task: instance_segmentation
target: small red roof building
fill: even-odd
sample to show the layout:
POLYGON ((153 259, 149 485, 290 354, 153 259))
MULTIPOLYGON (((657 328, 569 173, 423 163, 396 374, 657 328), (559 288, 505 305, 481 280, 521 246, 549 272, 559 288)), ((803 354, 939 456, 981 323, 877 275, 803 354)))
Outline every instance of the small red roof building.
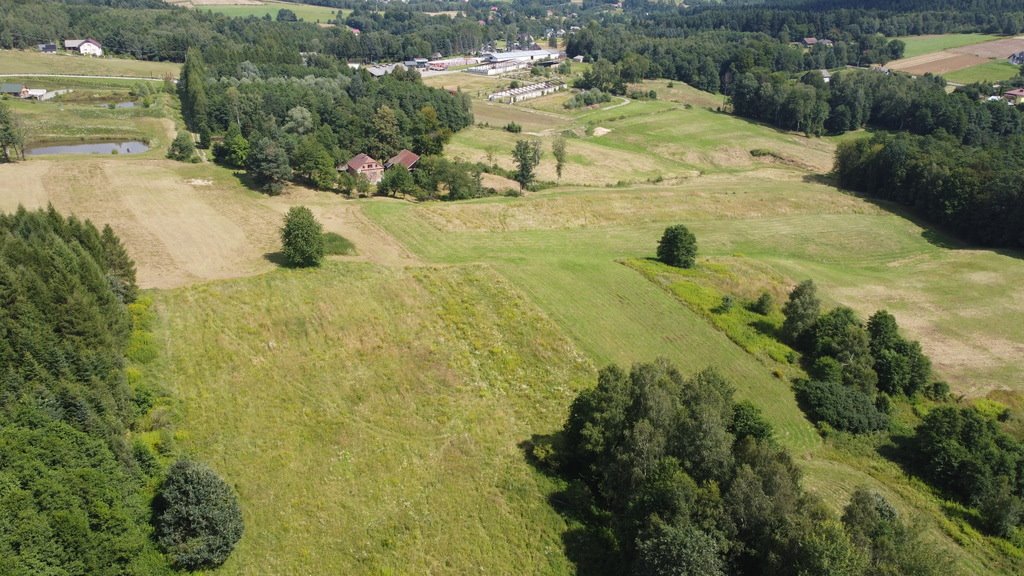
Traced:
POLYGON ((1020 104, 1024 103, 1024 88, 1020 88, 1007 91, 1002 96, 1012 104, 1020 104))
POLYGON ((390 168, 398 163, 403 166, 408 170, 412 170, 420 158, 420 156, 407 149, 403 149, 397 154, 385 163, 385 168, 390 168))
POLYGON ((351 174, 364 177, 370 182, 375 184, 379 183, 382 178, 384 170, 384 166, 371 157, 364 153, 360 153, 348 161, 344 167, 339 167, 339 170, 344 169, 351 174))

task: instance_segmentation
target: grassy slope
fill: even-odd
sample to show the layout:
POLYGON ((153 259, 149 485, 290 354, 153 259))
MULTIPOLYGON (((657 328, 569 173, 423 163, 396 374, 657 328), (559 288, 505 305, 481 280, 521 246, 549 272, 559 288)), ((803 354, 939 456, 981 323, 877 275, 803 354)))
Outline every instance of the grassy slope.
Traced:
POLYGON ((999 36, 980 34, 948 34, 944 35, 934 35, 899 37, 906 45, 904 58, 908 58, 941 51, 999 39, 999 36))
POLYGON ((545 502, 556 485, 527 465, 518 445, 535 433, 549 433, 561 424, 570 398, 592 378, 592 367, 523 295, 486 267, 388 269, 362 264, 328 263, 322 271, 278 271, 258 277, 155 294, 162 362, 152 373, 179 398, 189 435, 185 443, 238 487, 246 516, 247 534, 221 574, 352 573, 564 573, 570 570, 559 539, 565 523, 545 502))
POLYGON ((951 82, 966 84, 978 82, 992 83, 996 83, 1010 79, 1017 76, 1020 72, 1020 67, 1011 64, 1004 60, 994 60, 990 62, 944 74, 944 78, 951 82))
POLYGON ((182 65, 168 62, 152 62, 121 58, 106 57, 100 58, 88 57, 65 54, 43 54, 35 51, 7 50, 0 50, 0 74, 62 74, 141 77, 161 79, 168 74, 177 78, 182 65))
MULTIPOLYGON (((258 5, 204 4, 195 8, 199 10, 206 10, 227 15, 233 17, 243 17, 254 16, 261 18, 268 14, 272 18, 276 18, 278 11, 282 9, 288 9, 293 11, 299 19, 308 22, 317 22, 326 23, 335 19, 338 9, 324 6, 287 2, 265 2, 258 5)), ((352 10, 342 9, 343 14, 349 14, 352 10)))

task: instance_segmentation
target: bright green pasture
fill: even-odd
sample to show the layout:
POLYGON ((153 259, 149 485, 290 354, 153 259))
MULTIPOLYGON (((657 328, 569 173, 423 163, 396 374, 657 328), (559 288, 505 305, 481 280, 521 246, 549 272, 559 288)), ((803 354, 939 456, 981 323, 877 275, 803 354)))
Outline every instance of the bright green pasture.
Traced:
MULTIPOLYGON (((154 62, 107 56, 99 58, 64 53, 46 54, 30 50, 0 50, 0 74, 67 74, 78 75, 139 77, 161 79, 167 74, 177 78, 182 64, 167 62, 154 62)), ((2 79, 6 83, 12 80, 2 79)))
POLYGON ((994 60, 986 63, 944 74, 944 78, 951 82, 962 84, 969 84, 978 82, 989 83, 998 83, 1018 76, 1021 70, 1019 66, 1015 66, 1004 60, 994 60))
MULTIPOLYGON (((223 4, 204 4, 196 6, 196 10, 206 10, 227 15, 231 17, 244 17, 253 16, 261 18, 267 15, 276 19, 279 10, 284 9, 292 10, 300 20, 312 23, 318 22, 326 23, 334 20, 339 9, 324 6, 287 2, 267 2, 261 4, 241 5, 223 4)), ((352 12, 347 9, 340 9, 342 13, 346 15, 352 12)))
POLYGON ((220 574, 564 574, 572 571, 560 540, 567 524, 547 502, 559 485, 527 464, 520 445, 534 434, 549 434, 561 426, 573 395, 594 379, 594 368, 527 297, 488 267, 390 269, 367 264, 329 262, 321 270, 279 270, 261 276, 154 293, 159 357, 148 376, 166 387, 179 402, 183 447, 212 466, 239 490, 246 523, 246 534, 220 574))
POLYGON ((972 45, 999 39, 999 36, 983 34, 946 34, 942 35, 932 35, 900 37, 899 40, 903 41, 906 45, 903 58, 908 58, 955 48, 972 45))

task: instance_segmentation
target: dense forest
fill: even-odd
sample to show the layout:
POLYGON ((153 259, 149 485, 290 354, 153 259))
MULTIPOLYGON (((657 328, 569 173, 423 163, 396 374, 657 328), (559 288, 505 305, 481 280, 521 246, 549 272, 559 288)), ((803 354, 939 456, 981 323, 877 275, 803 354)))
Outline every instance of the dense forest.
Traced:
MULTIPOLYGON (((22 210, 0 217, 0 457, 0 573, 9 574, 117 575, 170 573, 171 566, 199 567, 219 564, 203 553, 203 542, 223 536, 218 527, 194 522, 210 509, 208 498, 192 499, 188 528, 158 522, 158 527, 172 536, 157 543, 152 539, 150 500, 164 473, 160 456, 148 444, 131 440, 133 427, 153 402, 153 390, 127 378, 124 355, 132 342, 136 319, 129 309, 137 296, 134 265, 109 226, 99 231, 91 223, 63 217, 53 210, 34 212, 22 210), (180 544, 197 553, 198 563, 181 563, 180 544)), ((212 484, 221 485, 218 502, 234 502, 233 494, 214 473, 212 484)), ((224 558, 238 538, 220 541, 224 558)))
MULTIPOLYGON (((400 70, 381 78, 345 67, 333 77, 264 76, 257 65, 246 62, 234 72, 213 76, 207 72, 201 52, 191 48, 177 86, 187 127, 200 135, 201 148, 211 145, 211 134, 225 135, 213 148, 216 159, 229 167, 246 169, 257 185, 276 194, 286 180, 298 180, 322 189, 332 189, 340 176, 344 190, 350 189, 362 183, 338 174, 336 168, 358 153, 366 153, 383 162, 405 147, 425 156, 439 155, 451 134, 473 123, 468 95, 423 86, 417 71, 400 70)), ((450 163, 439 160, 423 165, 450 167, 450 163)))
MULTIPOLYGON (((880 133, 869 139, 862 139, 842 144, 837 153, 835 170, 840 186, 907 206, 963 238, 984 245, 1024 249, 1024 185, 1020 182, 1024 169, 1024 135, 1004 138, 989 146, 963 146, 957 140, 946 135, 922 136, 880 133)), ((996 109, 1006 109, 1000 102, 996 109)))

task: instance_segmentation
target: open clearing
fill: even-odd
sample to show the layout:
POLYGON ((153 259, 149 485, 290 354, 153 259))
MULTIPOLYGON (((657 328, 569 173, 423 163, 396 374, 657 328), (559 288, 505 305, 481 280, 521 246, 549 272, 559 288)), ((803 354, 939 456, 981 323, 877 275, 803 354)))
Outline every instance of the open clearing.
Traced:
POLYGON ((287 2, 278 2, 267 0, 189 0, 184 2, 171 2, 178 5, 222 14, 232 17, 245 17, 254 16, 260 19, 268 15, 272 18, 276 18, 280 9, 287 9, 293 11, 298 19, 312 23, 318 22, 325 23, 332 21, 336 18, 339 11, 344 15, 351 14, 351 9, 340 9, 324 6, 287 2))
POLYGON ((122 58, 104 57, 100 58, 69 54, 44 54, 36 51, 20 50, 0 50, 0 74, 66 74, 106 76, 144 77, 161 79, 165 76, 178 77, 182 64, 167 62, 152 62, 122 58))
POLYGON ((993 63, 993 60, 1003 61, 1011 55, 1024 50, 1024 36, 1015 38, 1007 38, 953 47, 937 51, 930 51, 888 63, 889 68, 915 75, 931 74, 944 74, 972 68, 988 63, 993 63))
MULTIPOLYGON (((664 226, 684 222, 698 235, 701 263, 756 269, 782 286, 813 277, 831 303, 849 304, 864 316, 881 307, 893 312, 910 337, 919 339, 957 392, 977 395, 998 387, 1020 390, 1024 340, 1024 259, 959 245, 893 210, 838 191, 815 176, 829 169, 835 141, 781 132, 716 112, 721 98, 657 82, 660 100, 563 115, 524 107, 492 112, 523 118, 524 135, 476 127, 456 135, 447 153, 507 165, 516 138, 537 138, 545 148, 539 177, 555 182, 550 140, 568 131, 569 163, 560 185, 519 198, 495 197, 456 203, 413 203, 382 199, 353 201, 292 186, 279 198, 248 191, 230 171, 208 164, 182 164, 163 159, 161 145, 143 156, 38 158, 0 168, 0 210, 47 205, 113 226, 138 264, 140 280, 155 301, 159 358, 146 367, 146 378, 167 388, 177 400, 180 446, 212 465, 239 489, 248 530, 221 574, 384 573, 572 573, 562 540, 568 524, 547 502, 561 485, 531 469, 519 444, 560 427, 575 392, 592 384, 597 366, 667 357, 687 372, 714 365, 763 410, 805 473, 805 485, 837 509, 858 484, 873 485, 914 515, 936 548, 950 550, 960 574, 1013 573, 998 546, 945 516, 937 499, 874 452, 852 454, 821 438, 799 410, 787 382, 662 288, 622 262, 652 256, 664 226), (328 229, 353 241, 358 255, 333 258, 320 270, 281 270, 273 262, 283 213, 294 204, 308 205, 328 229), (771 150, 778 158, 751 156, 753 148, 771 150)), ((65 115, 31 120, 56 132, 84 122, 167 138, 175 127, 167 117, 87 115, 88 105, 65 115)))
POLYGON ((983 34, 945 34, 943 35, 926 35, 899 37, 905 44, 904 58, 910 58, 936 52, 967 46, 979 44, 986 42, 1000 39, 999 36, 983 34))
POLYGON ((968 84, 980 82, 987 83, 999 83, 1015 77, 1020 73, 1020 67, 1003 60, 994 60, 982 64, 944 74, 946 80, 961 84, 968 84))

